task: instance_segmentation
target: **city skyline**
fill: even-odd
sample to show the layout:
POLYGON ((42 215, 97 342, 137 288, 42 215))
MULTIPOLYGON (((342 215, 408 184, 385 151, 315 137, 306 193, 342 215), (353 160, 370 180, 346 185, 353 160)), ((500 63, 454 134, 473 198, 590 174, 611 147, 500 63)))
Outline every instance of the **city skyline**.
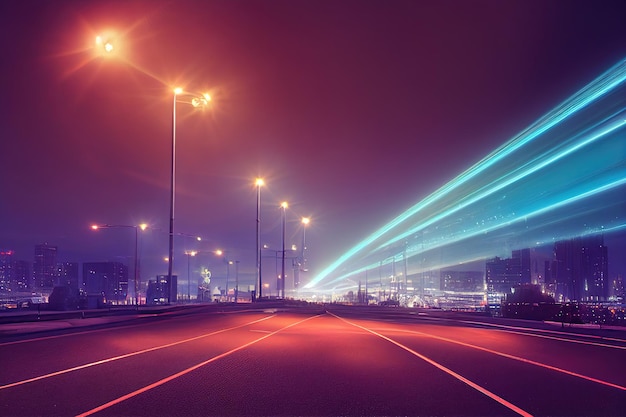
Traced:
MULTIPOLYGON (((90 224, 151 225, 140 237, 142 279, 153 278, 166 272, 169 170, 172 87, 181 85, 194 90, 210 89, 213 100, 211 110, 196 114, 181 106, 178 113, 178 165, 175 267, 178 277, 186 277, 185 250, 201 250, 208 265, 223 267, 209 252, 222 247, 241 262, 241 276, 248 280, 255 275, 255 177, 263 177, 261 241, 277 251, 280 245, 280 201, 289 200, 288 243, 300 243, 300 217, 312 217, 307 232, 310 272, 305 282, 370 233, 459 174, 626 56, 623 2, 556 2, 532 4, 525 2, 445 2, 431 6, 410 2, 321 2, 300 4, 284 1, 234 4, 215 2, 136 2, 108 7, 108 2, 55 1, 51 2, 2 2, 3 79, 9 80, 1 125, 4 148, 0 158, 0 249, 14 249, 18 258, 28 260, 34 245, 47 242, 58 247, 62 260, 83 262, 100 253, 107 260, 133 259, 135 240, 131 230, 109 230, 93 234, 90 224), (95 35, 109 33, 123 59, 93 57, 95 35), (192 241, 195 235, 204 237, 202 244, 192 241)), ((624 236, 606 236, 609 251, 623 252, 624 236)), ((612 257, 624 274, 624 257, 612 257)))

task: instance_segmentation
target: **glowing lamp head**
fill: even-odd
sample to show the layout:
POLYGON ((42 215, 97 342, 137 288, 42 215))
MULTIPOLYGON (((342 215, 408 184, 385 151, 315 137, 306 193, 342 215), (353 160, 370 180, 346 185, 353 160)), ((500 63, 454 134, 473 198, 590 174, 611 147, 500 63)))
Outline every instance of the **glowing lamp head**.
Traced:
POLYGON ((284 209, 288 208, 288 203, 285 201, 281 203, 280 207, 284 209))
POLYGON ((223 253, 223 251, 219 249, 215 251, 215 254, 219 256, 221 256, 223 253))
POLYGON ((175 95, 179 95, 183 93, 183 89, 179 87, 175 88, 174 87, 174 91, 173 89, 175 95))
POLYGON ((310 222, 310 218, 306 217, 303 217, 301 221, 303 223, 301 224, 308 225, 310 222))
POLYGON ((99 228, 99 226, 95 224, 94 224, 90 226, 92 230, 98 230, 99 228))
POLYGON ((139 225, 139 228, 143 231, 145 231, 147 229, 148 225, 149 224, 143 223, 139 225))
POLYGON ((105 41, 103 37, 101 36, 97 36, 95 42, 97 47, 102 49, 105 53, 110 53, 112 52, 114 48, 112 43, 108 41, 105 41))
POLYGON ((255 185, 258 187, 264 186, 264 180, 261 178, 257 178, 255 182, 255 185))

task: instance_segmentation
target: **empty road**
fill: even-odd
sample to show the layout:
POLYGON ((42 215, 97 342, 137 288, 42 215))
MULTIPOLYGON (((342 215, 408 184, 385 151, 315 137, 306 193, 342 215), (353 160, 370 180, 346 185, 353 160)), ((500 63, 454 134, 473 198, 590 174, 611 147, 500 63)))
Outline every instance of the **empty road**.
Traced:
POLYGON ((311 305, 258 304, 222 307, 208 306, 161 314, 142 314, 120 322, 36 333, 0 334, 0 415, 7 416, 466 416, 618 416, 626 414, 626 331, 605 331, 600 335, 573 329, 518 321, 514 322, 407 309, 311 305))

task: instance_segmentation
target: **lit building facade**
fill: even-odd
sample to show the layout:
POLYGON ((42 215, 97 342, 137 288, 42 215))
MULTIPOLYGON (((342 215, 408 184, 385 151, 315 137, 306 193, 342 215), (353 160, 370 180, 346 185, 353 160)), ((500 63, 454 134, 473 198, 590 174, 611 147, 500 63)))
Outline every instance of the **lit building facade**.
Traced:
POLYGON ((168 275, 159 275, 153 280, 149 280, 146 295, 146 304, 150 305, 161 304, 167 304, 171 302, 175 302, 177 298, 177 276, 172 274, 172 283, 168 282, 168 275))
POLYGON ((441 291, 482 292, 483 292, 485 287, 484 274, 482 271, 454 271, 442 270, 440 273, 441 291))
POLYGON ((556 242, 554 246, 556 293, 556 301, 596 302, 607 300, 610 294, 608 275, 608 251, 602 235, 592 235, 556 242))
POLYGON ((72 290, 76 290, 80 289, 79 282, 79 263, 75 262, 65 262, 57 264, 57 273, 58 281, 57 285, 70 287, 72 290))
POLYGON ((83 264, 83 288, 86 292, 88 297, 104 297, 104 304, 124 304, 127 302, 128 288, 128 267, 122 263, 116 262, 87 262, 83 264))
POLYGON ((530 249, 522 249, 520 250, 513 250, 511 258, 503 259, 497 257, 490 259, 486 262, 486 273, 485 278, 486 282, 488 303, 491 305, 499 304, 507 295, 513 293, 513 288, 531 283, 531 262, 530 249))
POLYGON ((10 250, 0 251, 0 292, 6 293, 13 292, 24 292, 28 291, 30 272, 30 266, 29 262, 21 260, 16 260, 14 256, 14 251, 10 250))
POLYGON ((44 243, 45 244, 36 245, 35 247, 32 282, 30 287, 32 291, 46 293, 50 293, 52 289, 57 281, 57 247, 44 243))

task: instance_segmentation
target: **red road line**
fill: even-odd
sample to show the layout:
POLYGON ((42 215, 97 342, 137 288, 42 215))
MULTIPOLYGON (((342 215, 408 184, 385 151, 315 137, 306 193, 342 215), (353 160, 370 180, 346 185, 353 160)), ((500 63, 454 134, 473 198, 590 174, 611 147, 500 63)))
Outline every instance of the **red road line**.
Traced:
POLYGON ((275 316, 268 316, 257 320, 237 326, 201 335, 191 338, 158 346, 109 358, 58 371, 16 382, 0 386, 0 390, 9 388, 61 375, 72 372, 107 363, 154 351, 167 348, 196 340, 243 327, 266 320, 275 316))
POLYGON ((413 333, 440 340, 484 351, 496 355, 541 367, 593 382, 622 390, 622 391, 626 391, 626 387, 616 384, 580 374, 550 365, 524 358, 497 351, 483 347, 470 344, 463 342, 450 339, 421 332, 410 330, 405 331, 396 329, 391 329, 391 331, 397 331, 413 333))
POLYGON ((99 406, 78 415, 75 417, 86 417, 101 411, 122 402, 176 379, 204 366, 248 347, 274 335, 284 330, 292 327, 317 317, 320 315, 315 315, 300 321, 293 323, 240 346, 206 360, 186 369, 155 382, 125 395, 117 398, 99 406))
POLYGON ((351 322, 332 313, 327 313, 351 325, 366 331, 387 341, 403 349, 437 368, 442 371, 450 375, 504 406, 518 414, 525 417, 532 417, 532 414, 531 414, 511 403, 499 396, 446 367, 404 345, 386 336, 367 328, 351 322))

